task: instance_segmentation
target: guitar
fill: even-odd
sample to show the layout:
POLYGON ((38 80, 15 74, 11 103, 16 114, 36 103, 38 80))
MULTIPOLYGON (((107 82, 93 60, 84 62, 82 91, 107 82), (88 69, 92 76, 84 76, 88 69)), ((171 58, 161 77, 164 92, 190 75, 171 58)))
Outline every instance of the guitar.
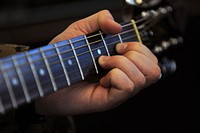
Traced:
POLYGON ((30 103, 37 99, 45 96, 51 93, 53 93, 67 86, 69 86, 83 80, 86 80, 95 75, 101 75, 102 71, 97 62, 97 59, 102 55, 106 55, 110 56, 116 54, 115 45, 118 43, 133 41, 138 41, 147 45, 154 53, 158 55, 172 45, 178 44, 181 40, 179 36, 171 37, 165 41, 166 46, 160 45, 152 45, 153 43, 157 44, 160 43, 156 37, 155 27, 156 27, 158 23, 171 13, 172 9, 169 5, 165 7, 161 7, 156 10, 150 10, 143 12, 139 15, 137 17, 136 21, 132 20, 130 22, 126 22, 122 23, 123 29, 121 33, 114 35, 107 35, 99 31, 92 34, 79 36, 71 39, 62 41, 57 43, 44 46, 27 51, 1 58, 0 61, 0 113, 5 114, 8 110, 16 109, 22 105, 30 103))

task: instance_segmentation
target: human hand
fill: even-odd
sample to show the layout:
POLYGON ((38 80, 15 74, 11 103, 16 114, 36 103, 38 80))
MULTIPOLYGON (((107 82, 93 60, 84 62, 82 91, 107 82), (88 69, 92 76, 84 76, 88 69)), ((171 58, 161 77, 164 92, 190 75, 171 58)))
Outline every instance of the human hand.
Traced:
MULTIPOLYGON (((35 106, 37 111, 42 114, 53 115, 72 115, 95 112, 104 111, 115 107, 122 103, 133 96, 142 89, 156 82, 159 78, 161 71, 158 65, 158 60, 146 46, 136 42, 129 42, 116 45, 116 50, 119 55, 111 56, 112 57, 104 56, 99 57, 99 63, 101 67, 110 71, 103 77, 102 77, 98 83, 81 82, 66 88, 42 98, 36 102, 35 106)), ((64 31, 59 35, 53 39, 50 43, 55 43, 60 41, 69 39, 81 35, 90 33, 96 31, 100 29, 105 33, 110 34, 115 34, 120 32, 122 28, 119 24, 114 21, 112 16, 106 9, 84 19, 78 21, 72 24, 64 31)))

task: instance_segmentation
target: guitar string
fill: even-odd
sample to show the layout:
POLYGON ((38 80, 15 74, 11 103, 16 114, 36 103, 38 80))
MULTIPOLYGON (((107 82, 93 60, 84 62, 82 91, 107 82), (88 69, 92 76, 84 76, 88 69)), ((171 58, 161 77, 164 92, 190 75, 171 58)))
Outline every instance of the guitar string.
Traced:
MULTIPOLYGON (((75 50, 79 50, 80 49, 88 46, 88 44, 82 44, 82 45, 75 48, 73 49, 75 50)), ((95 45, 97 43, 101 42, 102 40, 95 40, 97 41, 90 42, 89 45, 95 45)), ((132 29, 130 30, 128 30, 124 32, 122 32, 122 34, 120 32, 120 35, 126 34, 127 33, 129 33, 135 30, 132 29)), ((60 52, 59 53, 60 54, 64 54, 68 52, 72 52, 72 49, 70 49, 60 52)), ((104 40, 112 39, 112 37, 115 37, 118 35, 112 35, 114 36, 105 38, 104 40)), ((58 52, 57 54, 53 54, 49 56, 46 57, 49 58, 50 58, 58 55, 58 52)), ((82 53, 77 55, 77 56, 90 52, 88 51, 84 51, 86 52, 82 52, 82 53)), ((75 57, 73 56, 69 57, 66 59, 70 59, 75 57)), ((99 48, 101 48, 100 46, 99 48)))
MULTIPOLYGON (((123 26, 126 27, 132 25, 131 23, 127 23, 127 24, 123 26)), ((28 64, 29 63, 23 63, 25 64, 20 64, 20 66, 28 64)), ((8 70, 10 68, 4 68, 8 70)), ((110 38, 114 36, 112 36, 108 37, 110 38)), ((122 34, 123 34, 123 32, 119 33, 122 34)), ((33 64, 35 62, 34 60, 33 64)), ((127 33, 126 30, 125 32, 127 33)), ((143 21, 142 19, 141 21, 143 21)), ((113 35, 115 36, 117 35, 113 35)), ((107 39, 106 37, 105 39, 107 39)), ((92 43, 94 43, 93 41, 92 43)), ((99 48, 101 48, 100 46, 99 48)), ((98 49, 97 47, 96 49, 98 49)), ((71 56, 70 58, 72 58, 71 56)), ((131 32, 131 31, 130 30, 130 32, 131 32)), ((90 37, 91 37, 91 36, 90 35, 90 37)), ((79 41, 80 41, 80 40, 79 39, 79 41)), ((96 43, 96 42, 95 41, 95 43, 96 43)), ((112 43, 111 42, 111 44, 112 44, 112 43)), ((109 45, 109 44, 108 43, 108 45, 109 45)), ((88 50, 88 52, 89 52, 89 51, 88 50)), ((47 56, 47 58, 48 58, 48 57, 47 56)), ((38 60, 37 59, 37 61, 38 61, 38 60)), ((60 63, 60 62, 59 61, 59 63, 60 63)), ((54 62, 54 64, 55 64, 55 63, 54 62)), ((50 65, 51 65, 51 64, 50 63, 50 65)), ((45 66, 44 65, 44 67, 45 67, 45 66)), ((2 69, 3 69, 3 68, 2 67, 2 69)))
MULTIPOLYGON (((130 38, 135 39, 133 38, 138 36, 135 35, 131 35, 133 36, 129 36, 123 39, 124 43, 126 41, 124 40, 132 39, 130 38)), ((107 45, 108 46, 115 44, 120 43, 120 41, 116 41, 114 42, 113 42, 107 45)), ((104 48, 104 46, 100 46, 102 47, 98 47, 94 49, 91 50, 93 51, 97 50, 101 48, 104 48)), ((84 52, 80 54, 76 55, 78 56, 82 56, 80 55, 86 54, 89 52, 87 51, 85 52, 84 52)), ((72 65, 67 67, 67 68, 72 67, 78 64, 76 63, 75 63, 72 65)), ((71 59, 69 58, 74 58, 74 56, 70 56, 72 57, 65 58, 64 60, 71 59)), ((84 60, 80 60, 83 62, 85 61, 88 62, 88 59, 88 58, 84 60)), ((72 71, 69 72, 69 74, 76 72, 72 70, 72 71)), ((91 62, 89 62, 90 63, 86 65, 93 64, 92 60, 91 62)), ((59 76, 55 77, 55 78, 59 77, 58 78, 62 76, 63 75, 57 75, 59 76)), ((100 55, 106 54, 106 53, 107 52, 103 53, 100 55)), ((141 34, 144 30, 144 29, 140 32, 141 34)), ((133 31, 134 30, 129 30, 129 32, 133 31)), ((149 21, 146 23, 144 24, 147 24, 149 23, 149 21)), ((94 58, 96 59, 98 57, 100 57, 98 56, 96 57, 94 58)), ((99 42, 99 40, 96 42, 95 43, 99 42)), ((52 63, 51 65, 55 63, 56 62, 52 63)), ((131 23, 130 25, 132 25, 131 23)), ((100 41, 102 41, 101 39, 100 41)))
MULTIPOLYGON (((125 40, 136 37, 137 36, 133 35, 128 37, 127 37, 122 40, 125 40)), ((59 63, 57 64, 61 63, 58 61, 50 64, 48 65, 50 65, 57 66, 55 64, 59 63), (55 65, 53 65, 53 64, 54 64, 55 65)), ((116 41, 114 42, 110 43, 106 46, 108 46, 118 43, 118 41, 116 41)), ((24 69, 23 74, 27 74, 31 72, 32 71, 25 71, 24 69)), ((69 67, 73 67, 73 66, 77 65, 77 63, 73 63, 73 65, 69 66, 69 67)), ((105 47, 103 46, 93 49, 94 50, 105 47)), ((39 67, 41 68, 45 68, 45 65, 44 64, 39 67)), ((67 73, 70 74, 76 71, 71 71, 67 73)), ((1 79, 0 84, 2 81, 1 79)), ((26 64, 28 64, 27 62, 26 64)), ((85 53, 86 53, 86 52, 85 51, 85 53)), ((86 58, 86 60, 87 60, 87 59, 86 58)), ((25 66, 25 65, 24 64, 24 66, 25 66)), ((11 69, 11 68, 10 67, 10 69, 11 69)), ((5 69, 4 68, 4 70, 5 70, 5 69)), ((6 68, 6 70, 7 70, 7 69, 6 68)), ((68 68, 68 67, 67 67, 67 68, 68 68)))
MULTIPOLYGON (((136 24, 140 23, 146 20, 148 18, 145 17, 143 18, 142 18, 138 20, 135 21, 136 24)), ((129 22, 125 24, 122 24, 122 28, 125 28, 129 26, 132 26, 132 22, 129 22)), ((86 39, 89 39, 97 36, 101 34, 99 33, 94 34, 86 37, 88 38, 86 39)), ((81 38, 83 39, 79 39, 71 43, 75 43, 85 40, 85 38, 81 38)), ((62 46, 70 45, 69 41, 67 44, 63 44, 59 46, 58 47, 58 48, 62 46)), ((106 39, 110 39, 110 38, 118 35, 115 35, 111 36, 108 38, 106 39)), ((50 49, 46 49, 49 50, 54 49, 52 48, 48 48, 50 49)), ((56 43, 54 44, 56 44, 60 43, 58 42, 56 43)), ((66 41, 68 40, 64 40, 62 41, 66 41)), ((123 33, 122 31, 121 33, 123 33)))
MULTIPOLYGON (((132 38, 133 40, 135 36, 136 37, 137 36, 133 35, 128 37, 127 37, 122 40, 124 41, 132 38)), ((91 62, 88 62, 88 58, 84 60, 80 60, 83 61, 87 61, 87 65, 93 64, 92 60, 91 62)), ((117 41, 113 42, 107 45, 107 46, 111 46, 110 45, 118 43, 120 41, 117 41)), ((64 75, 56 75, 55 78, 56 79, 60 78, 64 75)), ((82 76, 78 77, 73 76, 71 80, 77 79, 81 77, 82 76)), ((77 71, 75 70, 71 70, 73 71, 69 71, 69 74, 72 74, 77 71)), ((103 46, 99 47, 92 50, 96 50, 100 48, 103 48, 105 46, 103 46)), ((75 63, 71 66, 70 66, 66 68, 72 67, 78 64, 76 63, 75 63)), ((81 55, 87 53, 86 51, 85 53, 78 54, 81 55)), ((144 29, 139 33, 141 33, 147 29, 144 30, 144 29)), ((48 81, 44 84, 49 84, 47 82, 50 80, 46 80, 48 81)), ((105 52, 103 53, 102 54, 102 55, 107 53, 105 52)), ((147 24, 150 22, 145 23, 147 24)), ((96 58, 99 56, 95 57, 96 58)), ((84 69, 86 68, 81 68, 84 69)))
MULTIPOLYGON (((119 33, 120 34, 122 35, 130 32, 134 31, 134 29, 130 30, 129 29, 127 33, 127 31, 119 33)), ((77 50, 83 47, 87 46, 87 44, 84 44, 80 46, 75 48, 74 50, 77 50)), ((68 53, 66 52, 70 52, 73 50, 71 49, 69 50, 67 50, 60 53, 61 54, 68 53)), ((109 37, 104 39, 105 40, 112 39, 110 38, 114 37, 118 35, 113 35, 109 37)), ((94 42, 89 43, 91 44, 89 45, 97 43, 103 40, 98 40, 94 42)), ((17 66, 21 66, 29 64, 27 61, 26 63, 20 64, 17 66)), ((57 57, 57 54, 53 54, 55 55, 47 56, 45 58, 49 58, 55 56, 56 55, 57 57)), ((42 59, 35 60, 31 63, 34 63, 38 61, 40 61, 44 58, 41 58, 42 59)), ((31 56, 32 55, 33 56, 35 54, 41 53, 39 52, 33 54, 30 54, 28 53, 29 51, 26 52, 31 56)), ((13 58, 16 60, 25 56, 21 56, 19 57, 13 58)), ((132 25, 130 23, 126 25, 126 27, 132 25)), ((12 67, 5 68, 5 69, 9 69, 13 67, 11 66, 12 67)), ((48 50, 43 50, 43 52, 46 52, 48 50)), ((68 59, 73 58, 74 58, 74 56, 73 56, 68 59)), ((79 40, 75 42, 81 41, 79 40)), ((85 39, 80 39, 83 40, 85 39)), ((89 52, 88 50, 87 52, 89 52)), ((2 69, 4 70, 4 68, 2 69)), ((65 45, 66 47, 66 44, 65 45)))
MULTIPOLYGON (((124 39, 127 40, 125 39, 136 37, 134 35, 132 36, 124 39)), ((117 42, 112 42, 114 43, 108 44, 108 46, 115 43, 117 42)), ((45 67, 45 65, 43 66, 40 68, 45 67)), ((73 73, 73 71, 71 72, 68 74, 73 73)), ((76 64, 77 63, 73 64, 76 65, 76 64)), ((55 78, 57 78, 56 76, 55 78)), ((30 72, 29 71, 29 73, 30 73, 30 72)))
MULTIPOLYGON (((130 22, 128 23, 127 23, 123 25, 122 24, 122 28, 125 28, 129 26, 132 26, 132 23, 130 22)), ((88 38, 86 39, 89 39, 96 36, 100 35, 100 33, 96 33, 98 34, 94 34, 86 37, 88 38)), ((140 20, 135 21, 136 23, 136 24, 146 20, 145 16, 144 18, 138 19, 140 20)), ((70 43, 63 43, 65 44, 61 44, 60 46, 57 46, 57 48, 61 48, 59 47, 70 45, 70 43)), ((71 42, 74 43, 75 43, 85 40, 85 38, 81 38, 83 39, 78 39, 78 40, 71 42)), ((49 48, 45 50, 41 50, 44 52, 48 52, 47 51, 55 48, 49 48)), ((104 39, 109 39, 113 37, 117 36, 117 34, 115 35, 113 35, 107 38, 104 39)), ((29 54, 30 56, 36 54, 41 53, 39 52, 35 52, 37 53, 29 54)), ((121 32, 120 34, 126 33, 126 30, 125 32, 121 32)), ((61 42, 58 42, 53 45, 56 45, 61 42)), ((47 46, 52 45, 54 44, 52 44, 50 44, 45 46, 49 47, 47 46)), ((64 41, 60 41, 63 42, 68 40, 62 40, 64 41)), ((18 58, 14 58, 17 59, 22 57, 16 57, 18 58)), ((90 43, 90 44, 94 44, 92 43, 94 42, 90 43)), ((37 48, 35 49, 40 49, 38 48, 37 48)), ((79 48, 78 46, 77 48, 79 48)))
MULTIPOLYGON (((70 46, 71 44, 71 43, 66 43, 62 44, 59 46, 56 44, 60 43, 58 42, 54 44, 50 44, 46 46, 48 47, 50 45, 56 45, 56 47, 59 48, 63 46, 63 47, 70 46)), ((85 41, 85 38, 81 38, 83 39, 79 39, 75 41, 73 41, 72 40, 72 44, 74 44, 78 42, 85 41)), ((61 52, 58 54, 63 54, 68 52, 72 52, 74 50, 72 49, 68 49, 66 50, 61 52)), ((76 50, 77 50, 87 46, 87 44, 82 44, 82 45, 75 48, 73 49, 76 50)), ((121 35, 128 33, 132 31, 134 31, 134 29, 130 30, 119 33, 121 35)), ((113 35, 106 38, 103 39, 106 40, 107 40, 112 38, 118 36, 118 34, 114 35, 113 35)), ((92 35, 86 38, 89 39, 93 37, 95 37, 101 34, 99 33, 97 34, 92 35)), ((93 42, 88 43, 90 44, 88 45, 91 45, 99 42, 103 40, 97 40, 93 42)), ((47 50, 43 50, 43 52, 47 52, 49 49, 49 51, 55 48, 48 48, 47 50)), ((125 25, 123 26, 126 27, 133 25, 130 23, 125 25)), ((57 56, 57 54, 53 54, 55 55, 51 55, 46 58, 49 58, 55 56, 57 56)), ((73 56, 69 58, 74 58, 74 56, 73 56)), ((34 54, 38 54, 39 52, 38 53, 34 53, 34 54)), ((67 41, 66 39, 65 41, 67 41)), ((35 61, 37 61, 36 59, 35 61)))
MULTIPOLYGON (((132 26, 132 23, 130 22, 128 23, 127 23, 123 25, 122 24, 122 28, 125 28, 129 26, 132 26)), ((140 19, 136 21, 135 20, 136 24, 146 20, 148 18, 146 18, 145 17, 140 19)), ((89 39, 96 36, 100 35, 100 33, 96 34, 86 37, 88 38, 86 39, 89 39)), ((83 39, 79 39, 71 43, 75 43, 85 40, 85 38, 81 38, 83 39)), ((65 44, 65 43, 59 46, 56 47, 59 48, 61 48, 59 47, 70 45, 70 43, 65 44)), ((109 37, 105 38, 106 39, 104 40, 109 39, 118 35, 119 34, 114 34, 116 35, 113 35, 109 37)), ((45 50, 41 50, 44 52, 50 51, 51 50, 55 48, 49 48, 45 50)), ((34 56, 32 55, 37 54, 41 52, 38 52, 30 54, 28 50, 27 53, 28 54, 31 56, 34 56)), ((127 31, 122 31, 124 32, 118 33, 122 35, 123 34, 127 33, 127 31)), ((58 43, 52 44, 47 45, 47 47, 50 45, 56 45, 61 42, 56 42, 58 43)), ((73 50, 76 50, 84 46, 79 46, 81 47, 77 47, 73 50)), ((21 56, 19 57, 15 57, 15 59, 18 59, 23 57, 25 56, 21 56)), ((95 42, 91 42, 90 44, 97 43, 95 42)), ((69 50, 65 51, 62 52, 69 52, 69 50)), ((68 40, 64 40, 62 41, 66 41, 68 40)), ((102 40, 98 40, 96 41, 100 41, 102 40)), ((21 64, 19 65, 24 65, 22 64, 21 64)), ((134 30, 133 28, 132 30, 134 30)), ((71 48, 70 50, 72 50, 71 48)), ((35 61, 37 61, 36 59, 35 61)))
POLYGON ((157 23, 158 21, 159 23, 159 21, 162 17, 166 17, 164 15, 160 15, 158 16, 152 16, 151 19, 148 20, 143 23, 142 25, 138 26, 138 30, 139 29, 143 28, 143 30, 147 30, 157 23), (147 24, 148 24, 148 25, 147 26, 147 24))
MULTIPOLYGON (((124 41, 130 39, 135 39, 133 38, 137 36, 133 35, 128 37, 127 37, 122 40, 124 41)), ((107 46, 111 46, 120 42, 121 41, 116 41, 114 42, 113 42, 107 45, 107 46)), ((73 66, 77 66, 77 63, 73 63, 73 64, 67 67, 67 68, 72 67, 73 69, 73 66)), ((104 46, 99 46, 101 47, 98 47, 92 50, 95 51, 98 49, 104 48, 104 46)), ((56 66, 54 65, 58 63, 59 64, 60 64, 59 60, 58 62, 51 63, 50 65, 56 66)), ((86 62, 90 60, 93 61, 90 59, 86 58, 85 60, 81 60, 81 62, 86 61, 86 62)), ((80 54, 78 54, 78 56, 89 53, 88 51, 80 54)), ((103 54, 97 56, 97 57, 94 58, 96 58, 100 56, 107 53, 106 51, 105 53, 101 53, 103 54)), ((65 58, 64 61, 67 59, 69 58, 65 58)), ((71 71, 72 73, 75 71, 71 71)), ((69 73, 70 75, 70 72, 69 73)))
MULTIPOLYGON (((82 44, 82 45, 75 48, 73 49, 76 50, 80 50, 80 49, 88 46, 88 44, 86 44, 82 44)), ((89 42, 90 47, 92 45, 94 45, 98 43, 102 42, 102 40, 98 40, 94 41, 90 43, 89 42)), ((60 54, 64 54, 70 52, 72 52, 72 49, 70 49, 60 52, 59 53, 60 54)), ((119 35, 121 35, 132 32, 133 31, 134 31, 132 28, 131 30, 127 30, 129 31, 124 32, 121 34, 119 35)), ((83 52, 79 54, 76 55, 78 56, 83 55, 83 54, 91 52, 90 51, 86 51, 84 52, 83 52)), ((53 54, 49 56, 46 57, 49 58, 54 57, 58 55, 58 53, 57 54, 53 54)), ((114 35, 111 37, 105 38, 104 40, 112 39, 112 37, 116 37, 118 35, 114 35)), ((65 60, 74 58, 76 56, 70 56, 70 57, 63 59, 65 60)), ((97 50, 99 48, 105 47, 103 46, 100 47, 98 47, 94 49, 92 49, 92 51, 95 50, 97 50)), ((135 34, 134 36, 136 36, 135 34)))
MULTIPOLYGON (((119 33, 121 35, 132 32, 133 30, 134 32, 134 29, 130 29, 132 30, 129 30, 119 33)), ((74 50, 77 50, 84 47, 87 47, 87 44, 82 44, 82 45, 75 48, 74 50)), ((64 54, 68 52, 71 52, 72 50, 73 49, 68 49, 68 50, 60 52, 59 54, 64 54)), ((89 45, 95 44, 102 41, 103 40, 95 40, 97 41, 90 42, 89 45)), ((114 35, 113 35, 106 38, 103 39, 106 40, 107 40, 112 38, 118 36, 118 34, 114 35)), ((46 57, 48 58, 59 55, 57 54, 53 54, 49 56, 46 57)), ((129 24, 124 25, 125 27, 132 26, 132 23, 127 23, 129 24)), ((78 56, 82 55, 89 52, 90 51, 85 51, 87 52, 84 52, 80 54, 76 55, 78 56)), ((79 40, 78 40, 74 42, 71 43, 74 43, 79 42, 83 40, 85 41, 85 39, 81 39, 79 40)), ((101 34, 97 34, 87 37, 88 38, 94 37, 98 35, 99 35, 101 34)), ((70 59, 75 57, 73 56, 63 59, 65 60, 70 59)), ((94 49, 92 49, 92 51, 95 50, 99 49, 97 48, 102 48, 103 46, 102 47, 98 47, 94 49)), ((140 22, 144 20, 145 19, 140 19, 142 20, 137 22, 140 22)), ((65 46, 70 44, 69 42, 68 44, 64 44, 65 46)), ((59 48, 59 46, 56 47, 59 48)), ((141 27, 140 30, 142 29, 141 27)), ((136 36, 135 34, 134 36, 136 36)))
MULTIPOLYGON (((49 80, 45 78, 42 83, 43 83, 44 87, 46 84, 49 84, 49 80)), ((64 75, 56 75, 54 79, 55 79, 55 80, 60 78, 64 75)), ((82 76, 78 77, 73 76, 71 80, 73 80, 81 78, 81 77, 82 76)), ((130 36, 126 38, 123 40, 127 40, 135 36, 130 36)), ((70 74, 73 74, 75 71, 76 70, 72 71, 74 70, 70 71, 69 75, 70 74)), ((94 63, 89 63, 92 64, 94 63)), ((31 85, 30 87, 32 87, 31 85)), ((105 53, 106 53, 106 52, 105 51, 105 53)))

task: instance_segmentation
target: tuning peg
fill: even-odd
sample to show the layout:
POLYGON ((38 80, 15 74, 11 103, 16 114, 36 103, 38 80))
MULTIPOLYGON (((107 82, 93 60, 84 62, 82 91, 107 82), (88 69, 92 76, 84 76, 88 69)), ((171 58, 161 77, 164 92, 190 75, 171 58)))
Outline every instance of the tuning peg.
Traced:
POLYGON ((152 50, 152 52, 158 54, 165 51, 171 47, 174 46, 178 45, 183 43, 183 38, 182 37, 178 37, 176 38, 170 38, 170 39, 166 41, 162 41, 160 45, 156 45, 152 50))

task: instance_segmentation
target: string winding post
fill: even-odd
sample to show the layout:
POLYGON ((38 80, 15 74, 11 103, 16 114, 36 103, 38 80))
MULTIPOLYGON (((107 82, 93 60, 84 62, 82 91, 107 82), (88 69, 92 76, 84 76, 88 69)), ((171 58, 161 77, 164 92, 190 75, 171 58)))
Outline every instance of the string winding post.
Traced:
POLYGON ((133 26, 133 27, 135 30, 135 32, 137 36, 139 42, 142 43, 142 40, 139 32, 137 26, 135 22, 136 21, 132 19, 131 22, 133 26))

